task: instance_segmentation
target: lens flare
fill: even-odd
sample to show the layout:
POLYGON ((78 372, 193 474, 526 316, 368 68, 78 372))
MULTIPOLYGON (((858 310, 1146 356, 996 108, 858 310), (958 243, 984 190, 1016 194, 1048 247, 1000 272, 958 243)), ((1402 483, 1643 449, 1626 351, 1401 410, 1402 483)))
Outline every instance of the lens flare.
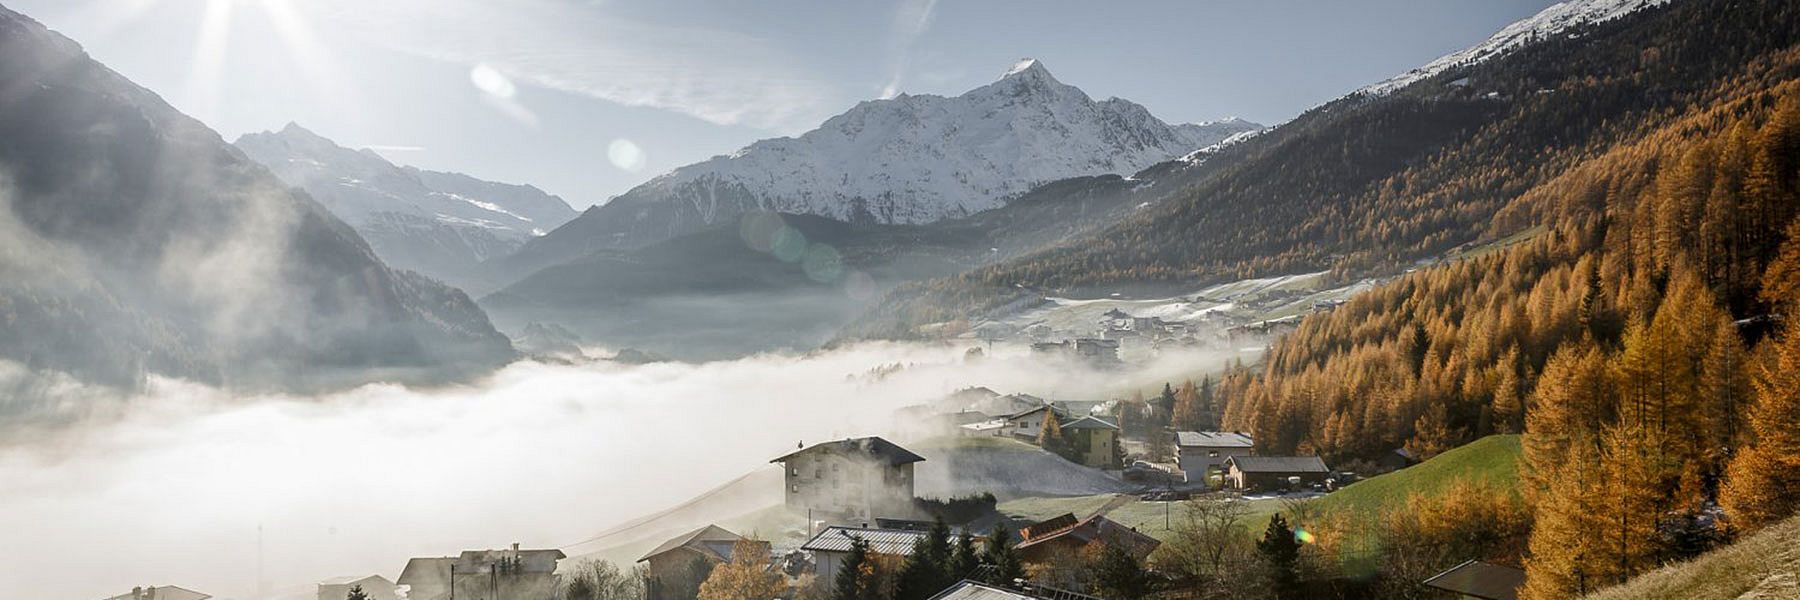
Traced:
POLYGON ((771 246, 773 255, 785 262, 791 263, 799 261, 804 256, 807 246, 807 242, 804 235, 796 229, 784 225, 774 236, 771 246))
POLYGON ((1304 545, 1314 544, 1316 540, 1315 535, 1301 527, 1296 527, 1294 533, 1295 540, 1304 545))
POLYGON ((646 156, 640 146, 628 139, 621 138, 613 140, 609 145, 607 152, 608 159, 615 167, 628 172, 637 172, 642 170, 646 163, 646 156))
POLYGON ((492 66, 482 63, 474 66, 470 72, 470 81, 476 88, 489 95, 501 99, 511 99, 516 95, 517 89, 515 85, 508 77, 492 66))
POLYGON ((785 225, 777 214, 769 212, 756 212, 745 215, 740 222, 740 234, 747 246, 759 252, 768 253, 773 252, 773 246, 776 235, 785 225))
POLYGON ((807 249, 801 263, 803 270, 810 279, 822 283, 828 283, 836 281, 843 273, 842 255, 831 246, 823 244, 815 244, 807 249))

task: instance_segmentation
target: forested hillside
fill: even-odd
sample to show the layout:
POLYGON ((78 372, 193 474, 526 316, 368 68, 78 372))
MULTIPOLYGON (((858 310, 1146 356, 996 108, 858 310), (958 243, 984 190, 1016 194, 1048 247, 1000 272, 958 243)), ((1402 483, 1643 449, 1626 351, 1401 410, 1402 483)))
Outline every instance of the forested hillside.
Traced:
POLYGON ((909 337, 919 325, 954 319, 975 319, 1024 295, 1050 289, 1062 295, 1096 294, 1147 285, 1194 287, 1223 280, 1329 269, 1343 276, 1393 270, 1475 240, 1502 237, 1528 227, 1530 214, 1503 210, 1525 193, 1619 143, 1662 126, 1690 106, 1716 103, 1721 82, 1740 76, 1747 66, 1800 40, 1790 8, 1779 2, 1677 2, 1539 41, 1494 60, 1457 68, 1385 96, 1349 96, 1315 109, 1263 135, 1227 148, 1212 160, 1226 163, 1162 202, 1102 232, 1028 256, 953 277, 901 288, 846 334, 855 337, 909 337))
MULTIPOLYGON (((1625 104, 1669 99, 1669 107, 1629 112, 1634 122, 1591 120, 1588 151, 1551 153, 1498 173, 1547 175, 1491 215, 1493 234, 1536 229, 1542 232, 1511 248, 1422 270, 1306 321, 1270 351, 1259 369, 1231 372, 1220 385, 1227 427, 1254 430, 1259 443, 1276 452, 1315 452, 1339 460, 1372 456, 1403 445, 1426 457, 1487 434, 1524 431, 1524 493, 1533 519, 1528 548, 1514 550, 1528 570, 1527 598, 1564 598, 1612 585, 1795 513, 1800 491, 1800 374, 1800 334, 1788 333, 1785 317, 1800 296, 1800 91, 1800 50, 1788 40, 1737 62, 1712 57, 1694 45, 1739 28, 1795 35, 1800 8, 1784 2, 1685 3, 1635 24, 1639 59, 1621 70, 1615 85, 1644 90, 1625 104), (1682 91, 1658 76, 1624 75, 1635 69, 1677 76, 1716 68, 1734 71, 1702 88, 1682 91)), ((1603 77, 1581 85, 1612 87, 1603 77)))

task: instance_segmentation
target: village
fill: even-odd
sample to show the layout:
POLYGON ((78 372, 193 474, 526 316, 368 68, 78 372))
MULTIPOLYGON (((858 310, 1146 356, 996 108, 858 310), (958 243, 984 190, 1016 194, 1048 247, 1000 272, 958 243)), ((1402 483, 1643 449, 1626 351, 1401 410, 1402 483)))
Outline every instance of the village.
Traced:
MULTIPOLYGON (((1235 528, 1254 533, 1271 517, 1365 477, 1406 468, 1416 462, 1405 448, 1353 470, 1335 470, 1318 456, 1268 455, 1247 432, 1218 430, 1219 408, 1205 380, 1168 386, 1153 399, 1063 400, 971 387, 894 411, 893 421, 916 425, 905 428, 906 446, 878 434, 802 444, 767 461, 780 470, 780 504, 733 523, 705 522, 675 535, 623 545, 630 554, 591 552, 571 557, 569 549, 511 546, 407 558, 391 574, 360 574, 320 580, 315 600, 551 600, 741 598, 746 585, 762 598, 1074 599, 1136 597, 1106 579, 1148 573, 1151 557, 1190 520, 1195 505, 1226 506, 1235 528), (944 498, 922 495, 919 470, 937 456, 958 476, 980 463, 994 489, 959 488, 964 494, 944 498), (1094 494, 1062 496, 1012 487, 1014 483, 1041 479, 1081 479, 1094 494), (608 587, 630 589, 626 596, 613 595, 608 587)), ((207 600, 208 595, 174 585, 140 587, 106 600, 207 600)))
MULTIPOLYGON (((1319 456, 1267 454, 1249 432, 1221 430, 1222 410, 1209 376, 1177 386, 1167 382, 1155 398, 1053 399, 974 386, 893 411, 902 444, 877 434, 804 444, 767 461, 780 469, 779 506, 754 508, 734 523, 692 522, 677 535, 636 539, 572 557, 564 548, 465 549, 453 554, 407 558, 394 573, 339 576, 317 582, 315 600, 557 600, 734 598, 761 597, 798 599, 854 597, 908 600, 1039 599, 1077 600, 1144 597, 1129 590, 1132 577, 1147 577, 1153 553, 1194 523, 1196 508, 1231 517, 1230 528, 1250 536, 1269 520, 1367 477, 1404 469, 1418 462, 1412 452, 1398 447, 1380 460, 1335 470, 1319 456), (983 482, 934 487, 945 494, 922 495, 919 470, 940 456, 940 477, 983 482)), ((1119 366, 1121 347, 1244 343, 1291 326, 1295 319, 1190 323, 1134 316, 1114 306, 1101 313, 1086 336, 1042 341, 1057 333, 1041 323, 1022 332, 1033 356, 1099 368, 1119 366)), ((1480 598, 1501 597, 1518 582, 1517 569, 1475 562, 1435 576, 1424 585, 1480 598)), ((177 586, 142 586, 105 600, 206 600, 212 596, 177 586)), ((998 326, 989 322, 972 333, 993 343, 998 326)), ((1329 311, 1338 304, 1317 300, 1307 311, 1329 311)), ((683 520, 661 514, 663 529, 683 520)))

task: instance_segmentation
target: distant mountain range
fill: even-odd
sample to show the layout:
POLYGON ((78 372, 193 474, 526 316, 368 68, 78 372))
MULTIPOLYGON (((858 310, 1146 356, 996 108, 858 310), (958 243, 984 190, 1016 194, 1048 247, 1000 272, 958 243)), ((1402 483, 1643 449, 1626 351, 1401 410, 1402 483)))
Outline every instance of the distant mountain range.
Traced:
MULTIPOLYGON (((85 381, 134 387, 152 373, 243 386, 305 387, 350 384, 368 380, 413 381, 462 376, 510 361, 515 352, 467 295, 422 276, 386 266, 356 232, 304 193, 299 194, 200 123, 87 56, 78 45, 22 15, 0 7, 0 357, 36 369, 67 373, 85 381)), ((30 393, 11 390, 0 411, 29 410, 30 393)))
POLYGON ((477 294, 487 291, 493 285, 480 269, 481 262, 512 253, 527 241, 564 224, 578 215, 561 199, 530 186, 493 183, 461 174, 426 171, 394 165, 370 150, 351 150, 292 123, 279 131, 240 136, 235 145, 291 186, 298 186, 356 229, 386 263, 398 268, 414 270, 477 294))
POLYGON ((1106 174, 1127 175, 1262 126, 1235 118, 1200 124, 1167 125, 1141 106, 1119 98, 1096 101, 1077 88, 1057 81, 1042 63, 1027 58, 994 82, 954 97, 912 94, 864 102, 797 137, 762 140, 730 155, 675 169, 586 212, 565 226, 531 242, 504 262, 506 272, 524 273, 581 258, 594 251, 636 248, 733 220, 737 215, 758 211, 816 215, 853 223, 920 224, 967 216, 999 207, 1039 185, 1067 178, 1106 174))

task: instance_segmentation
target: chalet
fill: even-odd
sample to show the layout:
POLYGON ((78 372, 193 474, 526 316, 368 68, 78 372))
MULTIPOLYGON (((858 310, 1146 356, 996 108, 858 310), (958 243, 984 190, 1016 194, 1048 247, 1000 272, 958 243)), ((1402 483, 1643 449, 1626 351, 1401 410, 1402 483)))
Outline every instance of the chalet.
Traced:
POLYGON ((547 597, 556 591, 555 570, 559 561, 567 556, 559 549, 522 549, 515 543, 509 549, 493 550, 468 550, 455 557, 415 558, 409 561, 395 583, 408 587, 407 600, 448 600, 454 597, 468 598, 491 597, 547 597))
POLYGON ((212 596, 173 585, 169 586, 134 587, 129 593, 108 598, 105 600, 208 600, 212 596))
POLYGON ((1160 542, 1154 538, 1097 514, 1077 521, 1071 513, 1020 529, 1021 541, 1015 548, 1021 560, 1028 564, 1046 564, 1070 553, 1077 552, 1095 542, 1124 550, 1140 562, 1159 546, 1160 542))
POLYGON ((1120 428, 1111 422, 1092 416, 1085 416, 1062 425, 1061 430, 1065 439, 1077 450, 1082 465, 1104 469, 1118 469, 1121 454, 1118 450, 1120 428))
POLYGON ((917 542, 927 536, 927 532, 904 529, 885 529, 877 528, 832 526, 826 528, 803 545, 801 549, 811 554, 814 560, 816 581, 833 582, 855 539, 867 541, 870 553, 900 557, 910 556, 917 542))
MULTIPOLYGON (((637 562, 646 564, 645 577, 654 581, 660 576, 683 572, 693 562, 703 562, 716 565, 731 561, 734 550, 740 542, 751 541, 746 538, 715 525, 709 525, 666 541, 639 558, 637 562)), ((751 542, 758 545, 762 554, 769 554, 768 542, 751 542)))
POLYGON ((1059 422, 1067 421, 1069 416, 1053 405, 1047 403, 1008 415, 1004 418, 1008 426, 1008 434, 1016 438, 1035 441, 1041 433, 1044 421, 1050 413, 1054 412, 1059 422))
POLYGON ((822 443, 773 459, 771 463, 781 463, 784 468, 786 505, 791 509, 820 515, 865 520, 880 516, 908 516, 914 512, 914 464, 926 459, 880 437, 863 437, 822 443))
POLYGON ((1520 569, 1478 561, 1470 560, 1423 581, 1422 586, 1456 594, 1462 597, 1484 600, 1517 600, 1519 588, 1525 583, 1525 572, 1520 569))
POLYGON ((1215 470, 1222 472, 1225 460, 1234 456, 1253 456, 1254 439, 1241 432, 1209 432, 1181 431, 1174 434, 1177 451, 1177 465, 1185 474, 1189 483, 1206 483, 1210 485, 1209 475, 1215 470))
POLYGON ((1224 466, 1226 486, 1241 490, 1264 490, 1268 491, 1290 489, 1323 483, 1330 470, 1318 456, 1234 456, 1226 459, 1224 466))
POLYGON ((395 583, 380 575, 364 575, 340 577, 321 581, 317 584, 316 596, 317 600, 344 600, 353 588, 359 588, 371 600, 396 600, 398 597, 395 583))

